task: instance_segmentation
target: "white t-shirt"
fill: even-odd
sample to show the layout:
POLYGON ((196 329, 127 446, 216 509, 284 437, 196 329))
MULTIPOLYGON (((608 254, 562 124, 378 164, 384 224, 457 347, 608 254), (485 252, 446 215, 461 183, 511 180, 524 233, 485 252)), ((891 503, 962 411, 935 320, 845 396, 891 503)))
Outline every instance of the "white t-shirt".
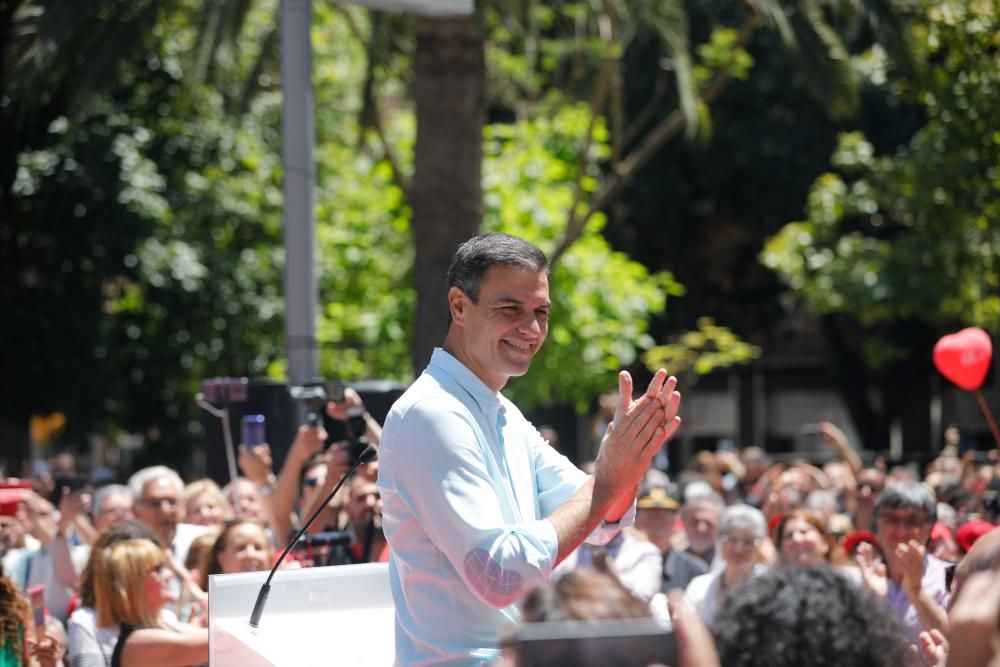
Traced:
POLYGON ((80 607, 69 617, 67 629, 67 657, 71 667, 109 667, 114 650, 117 643, 120 631, 120 625, 107 628, 98 628, 95 610, 88 607, 80 607))

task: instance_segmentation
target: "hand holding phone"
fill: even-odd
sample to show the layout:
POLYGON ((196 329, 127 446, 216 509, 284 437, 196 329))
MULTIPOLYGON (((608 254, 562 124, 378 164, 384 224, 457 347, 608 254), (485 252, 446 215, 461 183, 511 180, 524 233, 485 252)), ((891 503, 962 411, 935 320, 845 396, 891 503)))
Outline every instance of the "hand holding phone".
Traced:
POLYGON ((241 444, 248 446, 260 445, 266 443, 266 417, 261 414, 244 415, 241 421, 241 444))
POLYGON ((45 633, 45 608, 44 591, 45 587, 42 583, 34 586, 29 587, 27 591, 31 606, 33 615, 33 620, 35 627, 36 635, 40 641, 45 633))

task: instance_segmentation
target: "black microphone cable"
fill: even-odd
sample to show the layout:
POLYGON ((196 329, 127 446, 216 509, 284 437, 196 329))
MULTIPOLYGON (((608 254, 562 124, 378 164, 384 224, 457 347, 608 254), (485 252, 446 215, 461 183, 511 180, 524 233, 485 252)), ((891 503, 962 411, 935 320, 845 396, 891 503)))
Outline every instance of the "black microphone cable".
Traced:
POLYGON ((346 480, 362 465, 370 461, 377 453, 377 449, 369 444, 359 456, 357 461, 351 469, 347 472, 294 537, 281 554, 273 566, 265 582, 259 592, 249 621, 252 628, 258 628, 262 613, 270 592, 270 583, 280 565, 289 552, 302 537, 339 490, 346 480))

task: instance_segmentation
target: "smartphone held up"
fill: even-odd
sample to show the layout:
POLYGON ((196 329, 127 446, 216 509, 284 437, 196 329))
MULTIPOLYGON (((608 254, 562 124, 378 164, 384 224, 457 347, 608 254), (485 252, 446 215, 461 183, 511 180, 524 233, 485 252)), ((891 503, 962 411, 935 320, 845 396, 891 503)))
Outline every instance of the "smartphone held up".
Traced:
POLYGON ((263 444, 267 442, 266 431, 266 417, 261 414, 252 414, 243 416, 241 423, 241 444, 249 447, 263 444))

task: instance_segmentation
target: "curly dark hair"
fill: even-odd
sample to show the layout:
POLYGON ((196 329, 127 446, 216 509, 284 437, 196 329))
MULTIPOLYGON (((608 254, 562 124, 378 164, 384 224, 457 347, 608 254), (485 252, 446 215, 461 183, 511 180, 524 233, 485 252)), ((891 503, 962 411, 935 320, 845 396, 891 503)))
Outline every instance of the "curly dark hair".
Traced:
POLYGON ((12 646, 19 657, 23 649, 23 637, 25 629, 25 621, 31 614, 29 603, 18 589, 14 582, 8 578, 0 564, 0 652, 6 646, 12 646))
POLYGON ((854 667, 896 667, 907 663, 906 643, 899 623, 883 602, 830 567, 824 565, 810 568, 779 566, 751 579, 733 593, 715 621, 713 632, 721 661, 727 667, 797 667, 804 665, 819 667, 850 665, 854 667))

